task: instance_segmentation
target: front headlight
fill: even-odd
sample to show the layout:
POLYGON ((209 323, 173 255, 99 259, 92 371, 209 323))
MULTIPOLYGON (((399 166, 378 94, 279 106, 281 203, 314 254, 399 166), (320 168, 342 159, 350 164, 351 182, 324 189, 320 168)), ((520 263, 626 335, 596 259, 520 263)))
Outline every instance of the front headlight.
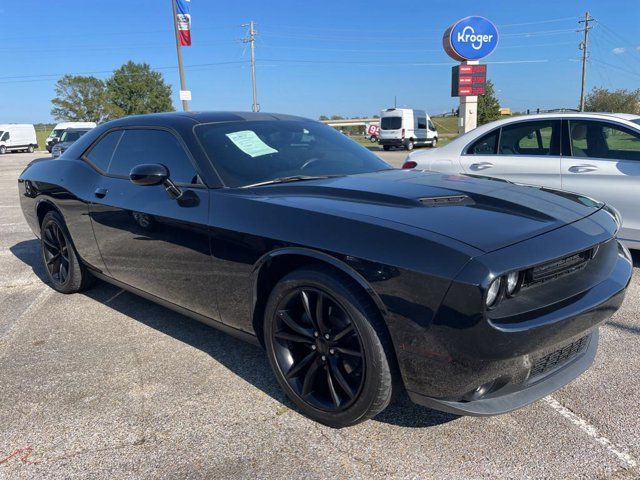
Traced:
POLYGON ((491 284, 487 291, 486 300, 486 306, 491 307, 496 301, 499 293, 502 281, 502 277, 497 277, 491 284))
POLYGON ((512 272, 507 275, 506 282, 506 289, 507 295, 511 296, 512 295, 516 292, 518 286, 519 278, 519 272, 512 272))

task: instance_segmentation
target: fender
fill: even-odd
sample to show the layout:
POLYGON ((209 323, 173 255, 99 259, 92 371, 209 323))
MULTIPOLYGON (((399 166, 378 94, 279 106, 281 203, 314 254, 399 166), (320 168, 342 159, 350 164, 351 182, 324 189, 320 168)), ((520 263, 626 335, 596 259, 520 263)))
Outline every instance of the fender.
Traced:
POLYGON ((298 247, 284 247, 279 249, 273 250, 265 254, 257 260, 252 271, 251 280, 253 286, 252 291, 252 311, 254 311, 257 303, 258 277, 261 271, 264 266, 269 264, 274 258, 285 255, 292 255, 301 256, 321 261, 330 264, 345 273, 360 285, 368 294, 375 303, 382 315, 386 317, 388 314, 386 307, 379 296, 375 291, 368 283, 365 278, 346 263, 326 253, 308 248, 298 247))

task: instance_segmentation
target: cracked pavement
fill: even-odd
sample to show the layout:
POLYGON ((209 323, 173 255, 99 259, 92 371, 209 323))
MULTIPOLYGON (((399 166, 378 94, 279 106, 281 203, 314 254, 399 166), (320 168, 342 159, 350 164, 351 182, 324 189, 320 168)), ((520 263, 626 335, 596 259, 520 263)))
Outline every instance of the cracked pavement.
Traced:
MULTIPOLYGON (((553 401, 542 401, 514 413, 490 418, 457 417, 425 409, 403 399, 372 420, 348 429, 334 430, 311 421, 298 414, 280 390, 260 349, 102 282, 86 293, 67 296, 56 293, 45 282, 38 244, 23 219, 17 196, 17 175, 35 154, 0 155, 0 419, 0 478, 258 478, 595 478, 630 479, 640 477, 640 341, 640 285, 637 268, 623 307, 601 331, 601 346, 594 366, 585 375, 553 395, 553 401)), ((397 165, 404 157, 404 153, 390 152, 389 160, 397 165)))

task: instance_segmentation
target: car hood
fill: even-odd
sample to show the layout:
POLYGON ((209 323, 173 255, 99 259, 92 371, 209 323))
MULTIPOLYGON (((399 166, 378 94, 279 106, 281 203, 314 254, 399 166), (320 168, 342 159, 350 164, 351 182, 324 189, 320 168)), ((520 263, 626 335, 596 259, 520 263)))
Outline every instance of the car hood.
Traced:
POLYGON ((605 205, 587 197, 560 191, 518 185, 502 180, 461 175, 448 175, 408 170, 388 170, 374 173, 251 188, 264 201, 359 219, 374 218, 396 224, 399 228, 404 225, 446 236, 486 252, 497 250, 572 223, 594 213, 605 205))

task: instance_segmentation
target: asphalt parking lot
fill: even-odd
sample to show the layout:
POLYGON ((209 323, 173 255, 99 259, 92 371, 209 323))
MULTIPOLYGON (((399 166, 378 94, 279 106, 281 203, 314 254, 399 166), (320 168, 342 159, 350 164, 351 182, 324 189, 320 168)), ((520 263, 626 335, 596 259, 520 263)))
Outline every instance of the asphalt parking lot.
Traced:
MULTIPOLYGON (((233 478, 346 478, 604 478, 625 479, 640 478, 640 284, 638 267, 622 308, 601 330, 601 346, 594 366, 578 380, 544 400, 514 413, 492 418, 455 417, 400 401, 372 420, 348 429, 333 430, 301 417, 279 389, 261 350, 103 282, 84 294, 64 296, 46 285, 38 244, 23 219, 18 202, 16 177, 34 154, 0 155, 0 398, 0 478, 233 478)), ((385 159, 399 166, 407 152, 384 152, 385 159)))

